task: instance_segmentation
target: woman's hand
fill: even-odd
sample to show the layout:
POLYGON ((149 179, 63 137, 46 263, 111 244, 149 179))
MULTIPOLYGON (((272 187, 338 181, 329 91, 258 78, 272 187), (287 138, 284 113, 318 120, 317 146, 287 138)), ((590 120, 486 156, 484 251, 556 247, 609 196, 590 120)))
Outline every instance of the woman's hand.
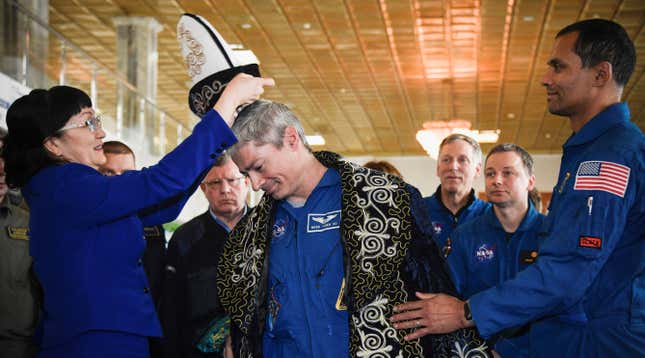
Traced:
POLYGON ((226 88, 215 105, 214 108, 227 123, 231 127, 234 120, 234 112, 238 106, 251 103, 259 98, 264 91, 264 86, 274 86, 276 82, 271 78, 254 77, 245 73, 241 73, 237 75, 227 84, 226 88))

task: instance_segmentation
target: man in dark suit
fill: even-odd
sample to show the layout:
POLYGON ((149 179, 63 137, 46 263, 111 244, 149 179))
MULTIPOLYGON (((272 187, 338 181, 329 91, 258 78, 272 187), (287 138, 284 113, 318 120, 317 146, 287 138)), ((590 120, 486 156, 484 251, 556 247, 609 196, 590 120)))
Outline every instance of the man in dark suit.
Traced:
POLYGON ((178 228, 169 242, 161 308, 161 319, 164 332, 164 344, 166 357, 218 357, 225 356, 225 333, 218 335, 208 330, 214 327, 221 327, 223 332, 227 332, 228 320, 219 302, 215 283, 217 263, 229 231, 233 228, 246 212, 245 200, 248 192, 248 182, 228 155, 224 154, 218 160, 203 180, 200 186, 209 204, 208 210, 178 228), (207 346, 199 343, 201 338, 212 339, 207 346), (212 336, 218 336, 222 340, 213 343, 212 336))

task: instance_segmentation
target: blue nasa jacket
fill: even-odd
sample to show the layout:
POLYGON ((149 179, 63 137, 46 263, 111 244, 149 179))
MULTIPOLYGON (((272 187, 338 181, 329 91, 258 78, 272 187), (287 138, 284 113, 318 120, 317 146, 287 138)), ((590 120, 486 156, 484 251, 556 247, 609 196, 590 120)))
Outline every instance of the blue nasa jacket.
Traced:
MULTIPOLYGON (((545 216, 538 213, 529 200, 529 207, 524 218, 514 233, 507 233, 495 214, 492 206, 488 207, 482 215, 458 227, 451 235, 452 247, 447 259, 458 292, 466 299, 477 293, 515 277, 518 272, 526 268, 537 260, 539 247, 547 234, 543 229, 543 225, 545 216)), ((529 346, 528 326, 506 332, 502 337, 495 337, 493 341, 495 349, 503 357, 527 357, 529 346)))
POLYGON ((481 334, 488 337, 507 328, 542 318, 531 327, 531 357, 632 357, 643 356, 645 343, 645 216, 645 137, 639 128, 629 121, 629 111, 626 104, 619 103, 608 107, 567 140, 563 147, 563 155, 558 181, 553 193, 546 225, 550 234, 541 247, 538 262, 518 274, 515 279, 474 295, 470 300, 474 320, 481 334))
POLYGON ((124 332, 146 336, 161 336, 161 331, 142 264, 142 257, 145 246, 143 227, 170 221, 176 217, 204 173, 224 149, 236 142, 236 138, 216 111, 210 111, 195 127, 191 135, 157 164, 139 171, 128 172, 120 176, 107 177, 90 167, 74 163, 48 167, 35 174, 22 190, 30 208, 30 251, 35 263, 35 269, 44 289, 43 347, 59 344, 87 330, 106 330, 124 332))
POLYGON ((279 202, 274 221, 270 251, 266 322, 263 340, 263 357, 337 357, 349 355, 349 333, 347 308, 341 303, 344 289, 343 249, 340 231, 341 217, 341 194, 340 176, 336 170, 328 169, 302 208, 293 207, 285 200, 279 202))
POLYGON ((482 214, 486 208, 490 207, 491 204, 478 198, 472 188, 470 193, 468 203, 454 215, 441 201, 441 186, 438 186, 436 192, 431 196, 424 198, 430 217, 433 232, 432 236, 441 252, 446 246, 446 242, 452 232, 457 226, 465 223, 482 214))

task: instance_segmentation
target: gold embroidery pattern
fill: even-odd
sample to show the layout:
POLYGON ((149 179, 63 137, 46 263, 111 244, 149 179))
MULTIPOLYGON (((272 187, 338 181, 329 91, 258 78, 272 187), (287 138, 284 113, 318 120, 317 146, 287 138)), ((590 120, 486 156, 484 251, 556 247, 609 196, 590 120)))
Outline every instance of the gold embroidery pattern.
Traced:
POLYGON ((354 299, 354 308, 351 312, 352 325, 350 327, 350 355, 369 358, 388 357, 412 357, 423 356, 422 347, 416 342, 407 342, 402 339, 406 332, 394 330, 387 318, 393 313, 392 308, 396 305, 407 301, 407 294, 399 270, 411 239, 412 228, 410 204, 410 197, 402 180, 384 173, 371 171, 348 162, 341 171, 343 190, 343 210, 349 211, 347 215, 343 214, 342 236, 351 262, 351 294, 354 299))
POLYGON ((188 52, 184 58, 184 62, 188 68, 189 77, 193 78, 201 73, 202 67, 206 62, 206 58, 204 53, 202 44, 195 40, 189 30, 185 28, 183 24, 179 24, 177 35, 177 39, 181 42, 186 44, 188 52))
MULTIPOLYGON (((410 206, 411 197, 402 180, 393 176, 371 172, 366 169, 340 160, 338 155, 328 152, 318 152, 314 155, 324 165, 338 170, 341 176, 342 196, 342 214, 341 237, 345 251, 345 256, 349 261, 350 280, 345 289, 349 291, 350 337, 350 356, 370 358, 393 357, 424 357, 423 349, 418 340, 408 342, 402 338, 411 331, 393 329, 389 322, 393 307, 408 300, 408 294, 400 270, 414 231, 410 206)), ((242 334, 239 356, 250 357, 263 344, 250 338, 259 332, 251 332, 264 317, 265 309, 263 300, 265 293, 260 289, 266 285, 265 269, 266 249, 271 236, 272 212, 275 201, 268 196, 264 196, 257 207, 237 225, 228 238, 218 264, 218 276, 217 283, 220 301, 229 313, 233 324, 239 328, 242 334)), ((439 357, 486 357, 486 347, 473 328, 437 336, 433 343, 433 355, 439 357)))
POLYGON ((254 322, 254 309, 258 304, 257 300, 259 283, 265 259, 266 246, 269 239, 267 229, 269 224, 271 207, 274 201, 268 196, 263 196, 261 202, 244 218, 236 225, 236 229, 232 231, 225 244, 224 250, 218 263, 218 273, 217 284, 219 292, 219 298, 223 306, 230 310, 231 322, 236 324, 245 335, 249 334, 249 330, 254 322))
POLYGON ((195 110, 200 117, 204 116, 206 112, 210 109, 209 104, 211 103, 211 99, 223 91, 227 84, 221 82, 217 80, 213 80, 212 84, 205 84, 201 87, 200 92, 196 92, 190 93, 190 100, 192 103, 195 110))

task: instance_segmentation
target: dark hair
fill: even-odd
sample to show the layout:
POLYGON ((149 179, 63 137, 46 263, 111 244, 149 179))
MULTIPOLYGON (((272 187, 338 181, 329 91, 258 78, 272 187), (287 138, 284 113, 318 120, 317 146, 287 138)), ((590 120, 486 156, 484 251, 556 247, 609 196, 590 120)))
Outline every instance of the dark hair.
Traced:
POLYGON ((513 143, 504 143, 495 146, 490 150, 486 158, 486 162, 490 157, 490 156, 496 153, 507 152, 513 152, 517 154, 521 159, 524 167, 529 175, 533 175, 533 164, 534 164, 532 156, 525 149, 518 145, 513 143))
POLYGON ((628 81, 634 69, 636 60, 636 53, 633 41, 631 40, 622 26, 612 21, 601 19, 590 19, 577 22, 567 26, 558 32, 556 38, 569 33, 578 32, 578 37, 574 45, 574 52, 580 57, 583 68, 592 67, 604 61, 609 62, 612 66, 613 76, 616 83, 620 86, 624 86, 628 81))
POLYGON ((2 156, 5 161, 6 181, 10 187, 23 187, 34 174, 46 167, 62 163, 62 160, 51 155, 45 148, 43 144, 47 138, 61 136, 58 130, 64 126, 71 117, 81 112, 83 108, 92 107, 91 100, 87 94, 79 89, 67 86, 54 86, 48 90, 36 89, 14 101, 7 111, 6 118, 8 133, 5 140, 2 156))
POLYGON ((375 170, 395 175, 399 177, 403 177, 402 176, 400 172, 395 166, 390 163, 386 161, 369 161, 362 166, 375 170))
POLYGON ((133 159, 137 160, 136 159, 135 155, 132 149, 124 143, 119 141, 108 141, 103 143, 103 152, 106 154, 127 154, 132 155, 133 159))

